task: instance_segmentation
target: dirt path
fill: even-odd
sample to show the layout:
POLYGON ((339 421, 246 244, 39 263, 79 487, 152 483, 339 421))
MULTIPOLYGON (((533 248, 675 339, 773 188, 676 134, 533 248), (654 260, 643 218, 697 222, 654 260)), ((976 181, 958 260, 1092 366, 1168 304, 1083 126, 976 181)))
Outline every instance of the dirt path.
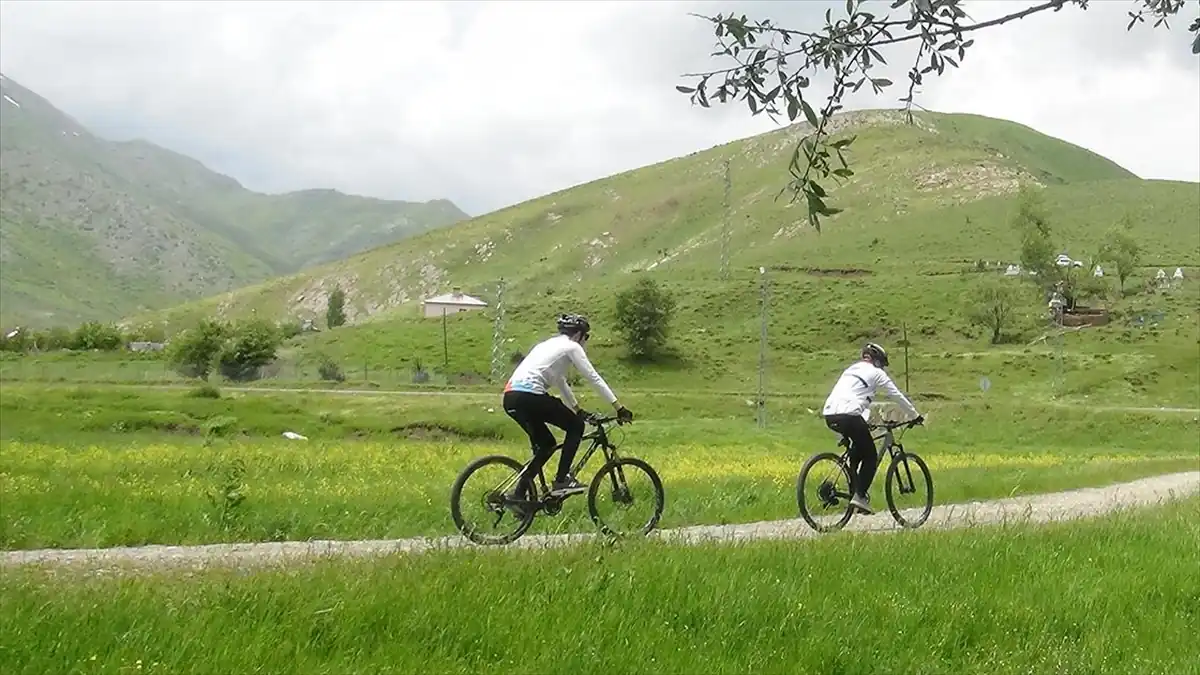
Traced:
MULTIPOLYGON (((98 549, 49 549, 3 552, 2 566, 72 564, 90 567, 235 565, 243 567, 323 556, 369 556, 402 552, 413 553, 475 546, 457 535, 444 537, 389 540, 287 542, 190 546, 153 546, 98 549)), ((1023 522, 1041 523, 1097 516, 1121 509, 1152 506, 1200 492, 1200 470, 1152 477, 1104 487, 986 501, 936 506, 923 529, 944 529, 1023 522)), ((772 539, 799 539, 819 536, 800 519, 727 525, 695 526, 658 531, 652 536, 684 544, 772 539)), ((876 507, 883 510, 870 517, 857 516, 846 526, 847 531, 886 533, 900 531, 883 504, 876 507)), ((510 547, 535 548, 566 545, 593 539, 593 534, 529 535, 510 547)))
MULTIPOLYGON (((263 394, 280 393, 303 393, 328 395, 469 398, 484 400, 494 400, 498 395, 488 390, 463 391, 459 390, 434 390, 333 388, 228 386, 221 386, 222 391, 263 394)), ((1075 402, 1045 401, 1037 406, 1074 409, 1086 409, 1096 412, 1160 413, 1200 415, 1200 408, 1169 406, 1128 406, 1094 405, 1075 402)), ((628 392, 634 394, 683 398, 704 396, 754 397, 752 392, 724 391, 692 391, 645 389, 633 389, 628 392)), ((90 383, 107 387, 149 390, 191 390, 193 385, 181 384, 114 383, 90 383)), ((769 393, 767 398, 806 398, 817 400, 822 396, 816 393, 802 394, 791 392, 769 393)), ((73 382, 69 383, 52 383, 58 386, 76 386, 87 383, 73 382)))

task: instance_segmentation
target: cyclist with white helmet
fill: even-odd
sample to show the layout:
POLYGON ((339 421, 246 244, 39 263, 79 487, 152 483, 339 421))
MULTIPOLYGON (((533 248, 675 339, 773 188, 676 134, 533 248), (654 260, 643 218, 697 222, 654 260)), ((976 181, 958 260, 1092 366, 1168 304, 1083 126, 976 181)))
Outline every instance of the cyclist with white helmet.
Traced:
POLYGON ((633 414, 619 403, 616 396, 589 361, 584 348, 590 334, 590 324, 585 317, 575 314, 563 314, 557 320, 558 335, 544 340, 531 349, 517 367, 504 387, 503 404, 506 413, 517 422, 530 438, 534 454, 530 469, 514 489, 512 498, 523 499, 527 488, 553 452, 556 442, 547 424, 556 426, 565 432, 557 474, 551 489, 551 495, 564 496, 585 491, 587 487, 568 473, 585 431, 586 412, 580 408, 566 378, 567 369, 572 364, 588 379, 595 389, 616 411, 620 421, 625 422, 633 420, 633 414), (558 388, 566 402, 547 393, 551 386, 558 388))
POLYGON ((850 468, 853 482, 851 504, 861 512, 871 514, 868 491, 877 469, 876 449, 868 422, 871 403, 878 389, 882 389, 920 424, 924 419, 909 400, 894 383, 885 370, 889 363, 886 351, 876 343, 868 343, 861 349, 861 359, 843 371, 826 400, 822 412, 828 428, 850 439, 850 468))

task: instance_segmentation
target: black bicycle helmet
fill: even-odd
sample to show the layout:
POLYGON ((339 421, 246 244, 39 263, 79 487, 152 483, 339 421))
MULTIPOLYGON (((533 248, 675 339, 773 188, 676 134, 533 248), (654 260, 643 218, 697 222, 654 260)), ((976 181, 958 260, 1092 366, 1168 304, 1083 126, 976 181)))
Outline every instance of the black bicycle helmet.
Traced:
POLYGON ((578 314, 563 314, 558 317, 557 322, 557 326, 560 333, 569 335, 579 333, 586 335, 590 333, 590 325, 586 317, 578 314))
POLYGON ((889 365, 888 356, 885 349, 876 343, 867 343, 862 347, 861 355, 867 357, 878 367, 883 368, 889 365))

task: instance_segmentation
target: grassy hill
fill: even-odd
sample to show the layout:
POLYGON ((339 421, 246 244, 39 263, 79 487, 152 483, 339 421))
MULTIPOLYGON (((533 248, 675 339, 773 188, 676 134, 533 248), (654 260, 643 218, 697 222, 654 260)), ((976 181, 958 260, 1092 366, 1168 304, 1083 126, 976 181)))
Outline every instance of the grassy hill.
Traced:
POLYGON ((467 217, 448 200, 416 203, 348 196, 331 190, 312 190, 268 196, 247 190, 231 178, 212 172, 195 160, 143 141, 111 142, 98 137, 38 95, 4 76, 0 81, 0 275, 0 321, 36 324, 71 323, 90 318, 112 318, 149 308, 159 308, 333 260, 467 217))
MULTIPOLYGON (((984 373, 998 382, 1032 377, 1031 392, 1046 393, 1058 367, 1044 343, 1023 347, 1045 333, 1044 302, 1031 291, 1022 306, 1017 346, 989 350, 982 331, 965 320, 966 294, 982 275, 1000 275, 1004 263, 1018 259, 1018 240, 1011 227, 1019 184, 1036 185, 1061 247, 1075 259, 1086 260, 1098 251, 1108 228, 1128 213, 1145 253, 1128 295, 1119 296, 1110 277, 1108 296, 1092 301, 1115 310, 1113 326, 1068 335, 1068 349, 1123 354, 1101 366, 1106 382, 1073 383, 1080 396, 1106 386, 1114 396, 1149 391, 1164 377, 1190 393, 1196 385, 1186 379, 1199 368, 1196 277, 1200 258, 1200 187, 1193 183, 1142 180, 1103 157, 1014 123, 970 115, 923 113, 911 127, 896 112, 868 111, 839 117, 838 133, 858 135, 851 154, 856 175, 833 195, 844 211, 819 235, 805 224, 801 207, 776 199, 799 126, 732 143, 573 188, 340 261, 158 313, 153 316, 180 327, 204 315, 319 318, 334 285, 347 289, 351 326, 298 339, 284 356, 297 360, 321 350, 361 369, 407 369, 416 360, 440 371, 488 372, 493 312, 452 317, 448 330, 449 363, 444 367, 441 322, 419 318, 419 299, 455 286, 493 301, 498 279, 505 278, 508 348, 519 351, 552 326, 552 315, 569 309, 587 312, 600 324, 589 351, 615 376, 653 386, 689 385, 746 390, 755 387, 759 333, 759 266, 770 269, 770 363, 772 386, 820 387, 859 342, 872 337, 894 346, 906 328, 931 387, 973 390, 984 373), (673 364, 650 368, 621 362, 619 340, 612 334, 613 294, 639 274, 654 275, 680 300, 673 340, 679 355, 673 364), (721 280, 722 161, 732 162, 730 280, 721 280), (1139 292, 1155 271, 1183 266, 1189 280, 1174 292, 1139 292), (1134 328, 1138 316, 1165 316, 1155 329, 1134 328), (976 272, 978 259, 991 266, 976 272)), ((1090 357, 1081 354, 1063 367, 1087 371, 1090 357)))

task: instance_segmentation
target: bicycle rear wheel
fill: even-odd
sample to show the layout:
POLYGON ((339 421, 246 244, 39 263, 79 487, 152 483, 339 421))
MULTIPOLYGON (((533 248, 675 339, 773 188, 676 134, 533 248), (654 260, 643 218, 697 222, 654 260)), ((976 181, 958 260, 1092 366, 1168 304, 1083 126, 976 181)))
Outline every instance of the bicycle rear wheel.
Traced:
POLYGON ((851 474, 842 457, 831 452, 824 452, 813 455, 802 466, 797 479, 797 500, 801 517, 816 531, 824 533, 838 530, 845 526, 852 516, 851 495, 851 474))
POLYGON ((603 465, 589 486, 588 497, 588 508, 591 519, 604 534, 614 537, 620 537, 635 533, 647 534, 656 526, 664 510, 665 494, 661 480, 653 468, 642 460, 634 458, 619 458, 603 465), (606 496, 611 496, 612 514, 600 515, 605 510, 606 496))
POLYGON ((897 523, 907 528, 916 528, 925 523, 931 513, 933 502, 933 483, 931 475, 924 461, 917 454, 901 452, 890 463, 886 478, 886 497, 889 509, 897 523))
MULTIPOLYGON (((482 545, 508 544, 521 537, 533 523, 535 509, 529 506, 523 513, 515 513, 505 496, 505 492, 511 490, 523 465, 513 458, 502 455, 490 455, 473 460, 456 478, 451 491, 451 515, 458 530, 469 540, 482 545), (476 516, 474 506, 481 506, 483 511, 476 516), (464 516, 463 506, 468 506, 469 514, 464 516), (473 478, 471 488, 467 490, 467 481, 473 478), (464 501, 464 491, 468 495, 464 501)), ((532 490, 522 497, 532 502, 535 497, 532 490)))

